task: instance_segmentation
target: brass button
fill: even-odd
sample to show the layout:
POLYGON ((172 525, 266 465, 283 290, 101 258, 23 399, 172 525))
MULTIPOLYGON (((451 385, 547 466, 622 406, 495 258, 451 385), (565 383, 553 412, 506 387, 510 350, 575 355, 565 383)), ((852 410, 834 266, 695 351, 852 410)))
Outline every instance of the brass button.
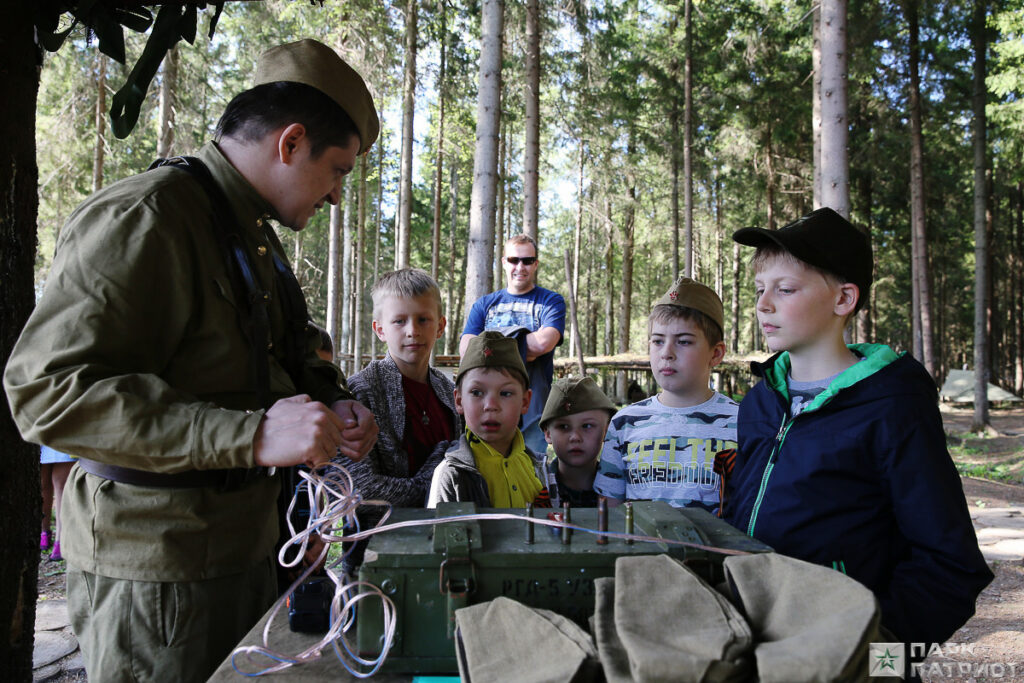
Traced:
POLYGON ((267 347, 268 350, 272 350, 273 348, 273 344, 274 343, 270 342, 267 347))
POLYGON ((264 256, 267 254, 267 250, 266 246, 260 244, 257 248, 257 252, 259 256, 264 256))
POLYGON ((256 223, 257 227, 263 227, 264 223, 264 220, 262 216, 256 219, 256 223))

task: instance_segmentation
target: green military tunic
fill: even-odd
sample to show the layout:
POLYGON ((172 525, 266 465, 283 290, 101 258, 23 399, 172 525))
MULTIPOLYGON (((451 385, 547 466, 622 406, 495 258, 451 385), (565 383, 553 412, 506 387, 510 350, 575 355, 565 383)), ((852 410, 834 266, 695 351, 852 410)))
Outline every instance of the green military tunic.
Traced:
MULTIPOLYGON (((224 258, 214 239, 212 207, 203 189, 188 173, 165 167, 119 181, 93 195, 72 214, 58 241, 54 264, 43 294, 14 349, 3 379, 13 415, 25 439, 103 463, 160 473, 254 467, 253 440, 263 414, 254 391, 250 350, 224 258)), ((107 577, 148 581, 194 581, 225 576, 250 569, 272 551, 278 532, 275 501, 279 486, 276 478, 258 477, 238 490, 148 488, 107 481, 74 467, 64 493, 62 549, 71 566, 107 577)), ((210 142, 198 153, 229 200, 260 283, 271 292, 270 388, 274 399, 304 393, 326 403, 350 397, 335 366, 315 358, 319 337, 311 330, 306 361, 296 384, 282 366, 285 320, 276 288, 271 252, 284 253, 268 222, 274 210, 210 142)))

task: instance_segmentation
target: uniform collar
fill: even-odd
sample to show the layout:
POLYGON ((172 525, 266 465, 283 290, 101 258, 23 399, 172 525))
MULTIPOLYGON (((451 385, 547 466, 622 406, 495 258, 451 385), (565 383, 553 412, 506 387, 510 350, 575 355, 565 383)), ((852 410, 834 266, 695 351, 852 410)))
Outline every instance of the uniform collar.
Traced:
POLYGON ((230 162, 214 142, 208 142, 199 151, 197 155, 208 167, 215 180, 227 196, 233 212, 246 229, 256 228, 261 234, 268 219, 278 220, 278 216, 273 208, 230 162))

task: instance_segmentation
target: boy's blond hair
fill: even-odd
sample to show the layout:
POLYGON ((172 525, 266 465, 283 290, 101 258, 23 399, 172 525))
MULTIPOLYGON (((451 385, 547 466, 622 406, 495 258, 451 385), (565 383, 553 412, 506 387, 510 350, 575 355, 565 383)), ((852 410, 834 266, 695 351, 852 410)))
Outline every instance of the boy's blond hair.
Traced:
POLYGON ((723 341, 723 331, 711 318, 700 311, 692 308, 676 305, 660 304, 653 308, 648 319, 648 336, 650 336, 655 322, 662 323, 669 323, 676 320, 683 320, 693 322, 703 334, 709 345, 713 347, 723 341))
MULTIPOLYGON (((828 270, 805 261, 777 244, 765 244, 756 248, 751 260, 751 266, 755 275, 761 272, 769 262, 779 259, 800 265, 822 276, 830 286, 839 286, 845 284, 849 281, 828 270)), ((845 317, 843 322, 844 326, 850 322, 861 307, 859 301, 863 293, 858 292, 858 305, 849 313, 845 317)))
POLYGON ((373 304, 373 315, 375 319, 380 317, 380 310, 383 302, 387 297, 406 298, 413 298, 429 294, 433 295, 437 302, 439 316, 443 315, 443 307, 439 285, 426 271, 416 268, 404 268, 386 273, 379 277, 371 289, 371 296, 373 304))

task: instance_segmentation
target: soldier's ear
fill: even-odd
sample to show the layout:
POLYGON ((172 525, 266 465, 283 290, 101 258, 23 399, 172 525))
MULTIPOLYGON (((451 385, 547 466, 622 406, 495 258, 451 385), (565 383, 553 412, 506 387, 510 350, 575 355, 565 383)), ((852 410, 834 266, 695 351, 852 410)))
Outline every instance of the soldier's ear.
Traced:
POLYGON ((280 129, 277 134, 276 144, 277 146, 277 154, 281 162, 287 164, 291 164, 294 160, 295 156, 304 142, 308 144, 306 128, 300 123, 292 123, 280 129))

